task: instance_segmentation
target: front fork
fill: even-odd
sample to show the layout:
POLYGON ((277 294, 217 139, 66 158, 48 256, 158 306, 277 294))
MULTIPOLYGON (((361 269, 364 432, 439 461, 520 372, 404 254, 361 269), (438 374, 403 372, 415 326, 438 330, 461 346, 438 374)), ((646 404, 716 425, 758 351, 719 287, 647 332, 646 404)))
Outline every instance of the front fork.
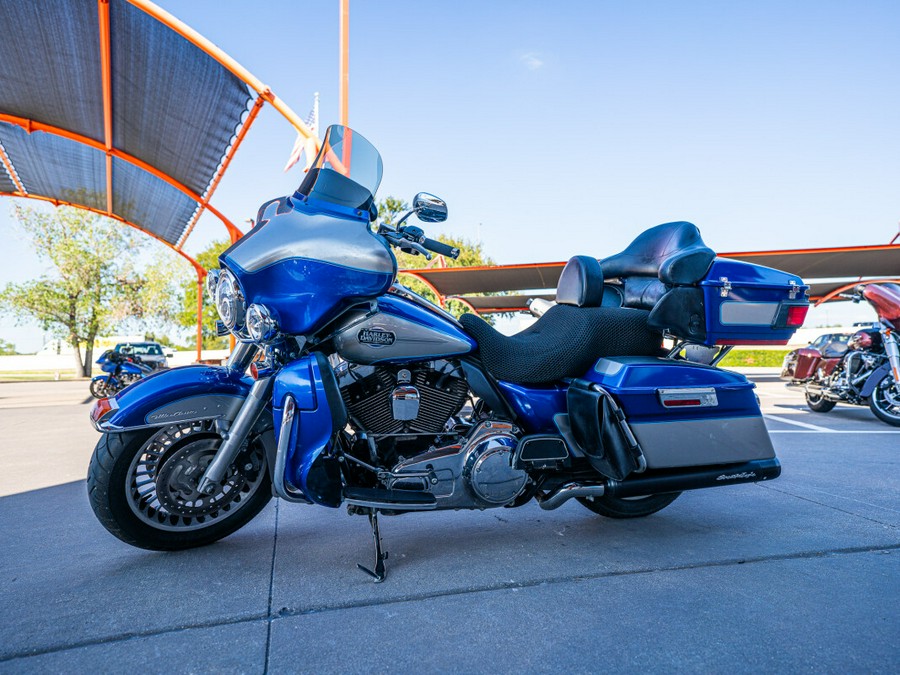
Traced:
MULTIPOLYGON (((260 415, 270 395, 273 378, 270 376, 257 379, 252 386, 248 395, 224 436, 223 442, 198 483, 198 491, 207 494, 214 494, 229 468, 234 461, 247 437, 260 415)), ((254 344, 239 343, 229 357, 226 367, 236 370, 243 373, 255 357, 259 349, 254 344)))
POLYGON ((888 357, 896 385, 900 388, 900 347, 892 329, 884 327, 881 330, 885 351, 888 357))

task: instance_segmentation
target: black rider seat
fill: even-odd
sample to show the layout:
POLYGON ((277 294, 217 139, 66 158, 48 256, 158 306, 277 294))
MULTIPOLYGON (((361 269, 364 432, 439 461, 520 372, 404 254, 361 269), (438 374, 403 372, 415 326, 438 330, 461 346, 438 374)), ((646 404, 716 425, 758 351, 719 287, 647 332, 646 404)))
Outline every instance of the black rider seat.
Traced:
POLYGON ((597 259, 586 256, 575 256, 567 263, 560 278, 557 290, 557 305, 553 306, 530 327, 512 336, 503 335, 475 314, 465 314, 459 320, 477 343, 484 366, 492 376, 500 380, 526 384, 546 384, 566 378, 583 376, 598 358, 605 356, 658 355, 661 348, 661 334, 647 327, 648 310, 601 306, 603 295, 603 272, 597 259))

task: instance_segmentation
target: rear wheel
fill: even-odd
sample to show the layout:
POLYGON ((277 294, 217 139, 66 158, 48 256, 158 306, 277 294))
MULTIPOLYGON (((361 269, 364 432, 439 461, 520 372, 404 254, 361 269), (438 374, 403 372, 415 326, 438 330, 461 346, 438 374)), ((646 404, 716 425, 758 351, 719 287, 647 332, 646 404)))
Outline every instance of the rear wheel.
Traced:
POLYGON ((253 437, 241 451, 215 493, 210 496, 197 491, 198 482, 223 441, 210 420, 192 423, 117 434, 104 434, 96 446, 90 465, 88 480, 89 500, 96 516, 109 532, 132 546, 154 550, 180 550, 209 544, 236 531, 258 514, 271 497, 271 484, 266 467, 265 450, 260 437, 253 437))
POLYGON ((619 519, 645 517, 657 512, 670 505, 682 492, 671 493, 624 498, 612 497, 607 495, 590 497, 578 498, 579 502, 593 512, 607 517, 619 519))
POLYGON ((889 373, 877 384, 869 399, 869 405, 874 415, 887 424, 894 426, 900 426, 900 386, 889 373))
POLYGON ((837 402, 826 399, 823 394, 814 394, 807 390, 805 393, 807 405, 813 412, 826 413, 832 410, 835 406, 837 402))

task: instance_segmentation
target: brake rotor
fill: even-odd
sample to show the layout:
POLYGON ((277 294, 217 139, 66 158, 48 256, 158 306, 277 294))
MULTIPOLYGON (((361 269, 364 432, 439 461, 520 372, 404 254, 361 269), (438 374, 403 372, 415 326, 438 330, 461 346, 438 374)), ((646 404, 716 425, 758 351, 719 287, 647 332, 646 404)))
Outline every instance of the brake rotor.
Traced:
POLYGON ((197 488, 199 482, 220 445, 220 439, 209 438, 197 440, 184 446, 165 459, 157 474, 156 481, 156 491, 159 502, 170 513, 193 518, 211 514, 230 502, 234 496, 240 493, 247 481, 242 471, 231 469, 214 494, 209 495, 199 492, 197 488))

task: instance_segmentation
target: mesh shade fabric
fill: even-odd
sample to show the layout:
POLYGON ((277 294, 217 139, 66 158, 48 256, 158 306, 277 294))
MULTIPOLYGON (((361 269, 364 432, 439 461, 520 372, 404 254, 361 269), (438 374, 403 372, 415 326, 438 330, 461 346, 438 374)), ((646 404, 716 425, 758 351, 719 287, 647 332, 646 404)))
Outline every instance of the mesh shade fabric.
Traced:
POLYGON ((50 2, 0 1, 0 26, 4 27, 0 46, 0 111, 10 114, 40 121, 102 141, 104 131, 98 13, 96 0, 54 0, 50 2))
POLYGON ((31 194, 57 199, 106 211, 105 154, 88 146, 63 138, 39 132, 29 134, 19 127, 0 123, 0 139, 26 191, 31 194))
POLYGON ((113 0, 110 4, 113 119, 113 145, 161 170, 199 194, 203 193, 212 178, 251 99, 247 86, 202 51, 152 17, 123 0, 113 0))
POLYGON ((113 158, 113 209, 114 213, 171 243, 178 241, 193 213, 197 207, 197 203, 163 181, 126 162, 113 158))
MULTIPOLYGON (((204 194, 227 150, 252 98, 248 87, 208 55, 169 28, 124 0, 109 0, 113 147, 145 162, 198 195, 204 194)), ((102 65, 98 0, 0 0, 0 111, 105 143, 102 65)), ((27 134, 14 125, 0 124, 0 137, 27 192, 107 211, 106 158, 103 152, 48 133, 27 134)), ((112 161, 113 213, 173 244, 177 244, 198 204, 164 181, 122 160, 112 161)), ((0 169, 0 191, 12 192, 17 189, 5 170, 0 169)))
POLYGON ((18 189, 14 182, 8 173, 6 167, 0 161, 0 192, 16 192, 18 189))

